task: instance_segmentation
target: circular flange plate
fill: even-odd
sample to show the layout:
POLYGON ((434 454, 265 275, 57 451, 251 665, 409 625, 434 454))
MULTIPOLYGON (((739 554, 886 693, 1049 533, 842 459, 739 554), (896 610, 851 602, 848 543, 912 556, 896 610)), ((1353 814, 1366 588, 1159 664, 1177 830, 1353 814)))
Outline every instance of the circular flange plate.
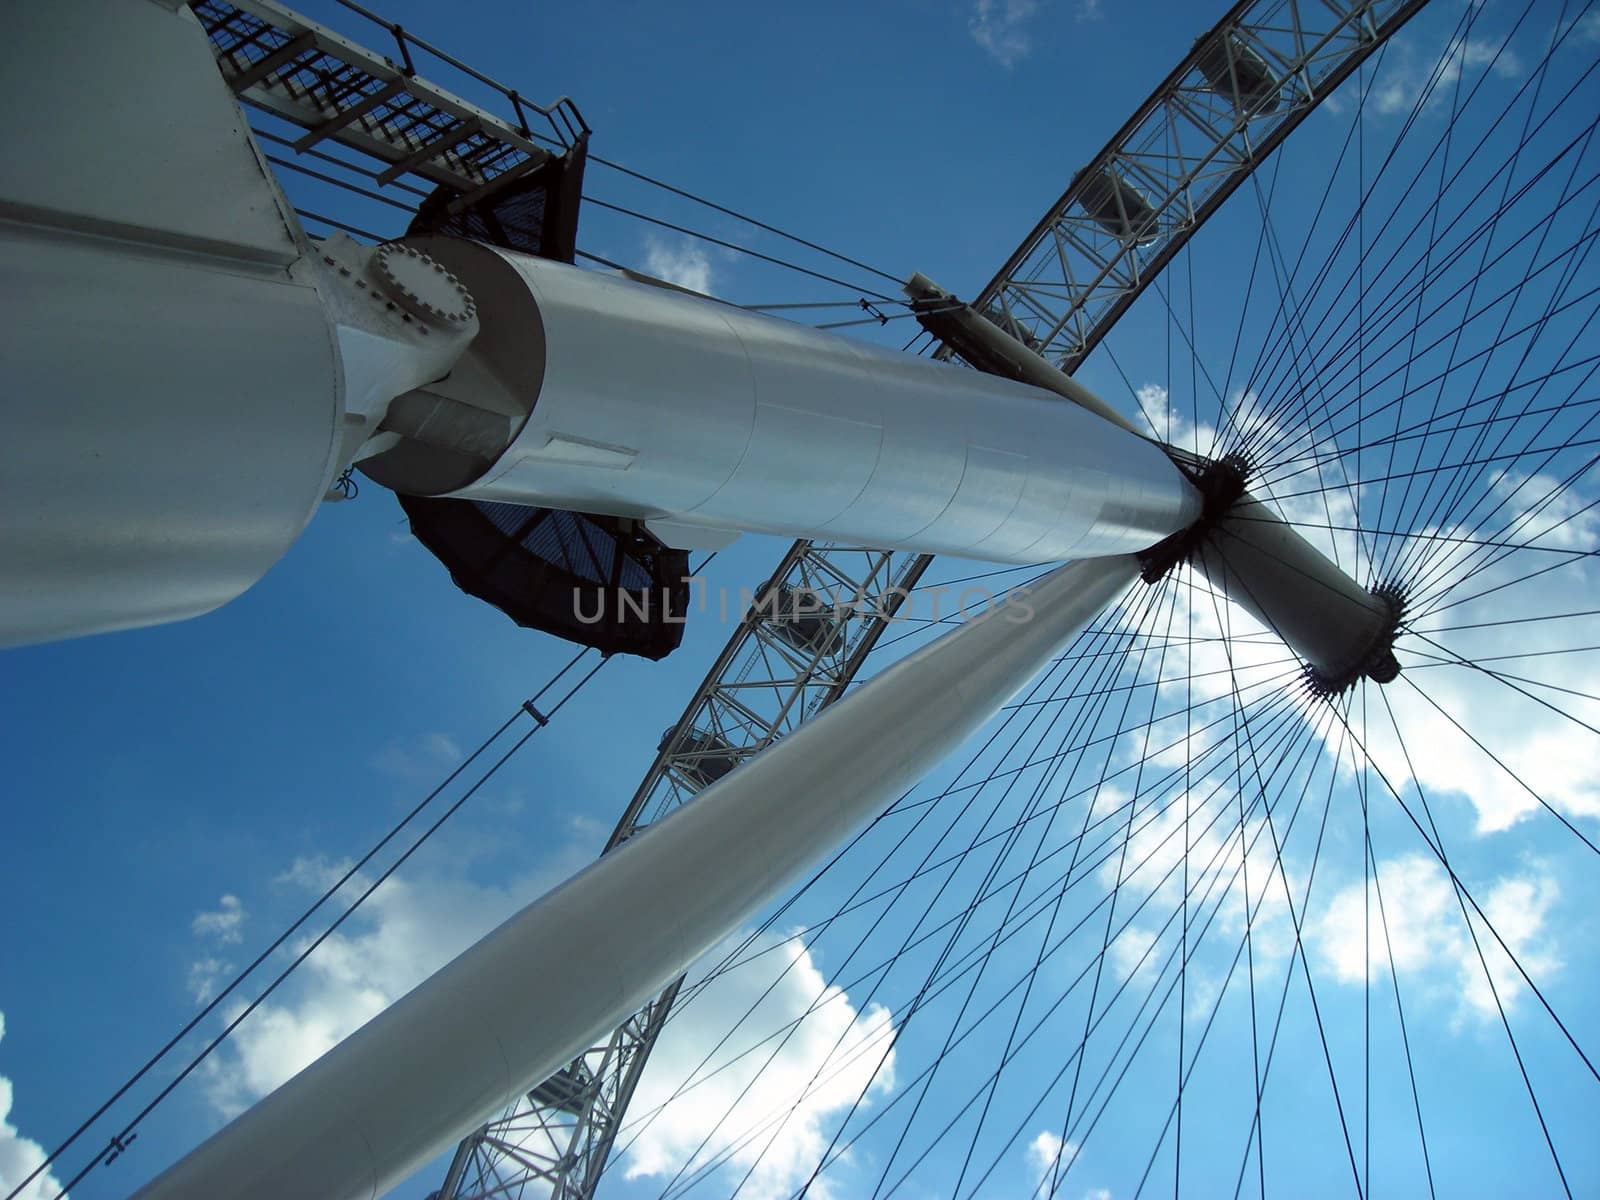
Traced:
POLYGON ((472 320, 476 313, 476 306, 470 294, 455 276, 430 257, 412 247, 390 243, 378 248, 374 262, 374 274, 384 293, 397 304, 421 320, 443 327, 460 327, 472 320))

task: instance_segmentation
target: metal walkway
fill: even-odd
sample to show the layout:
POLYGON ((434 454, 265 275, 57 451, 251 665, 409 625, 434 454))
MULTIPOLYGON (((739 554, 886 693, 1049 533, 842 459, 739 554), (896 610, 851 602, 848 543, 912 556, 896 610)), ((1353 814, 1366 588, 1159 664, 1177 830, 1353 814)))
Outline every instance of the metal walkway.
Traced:
POLYGON ((400 63, 375 54, 267 0, 197 0, 191 7, 210 39, 219 68, 240 101, 306 131, 289 148, 302 155, 329 141, 358 154, 371 165, 370 179, 381 188, 411 175, 456 193, 447 210, 453 214, 480 201, 582 143, 590 132, 575 104, 564 96, 548 106, 535 104, 354 4, 345 6, 379 26, 394 39, 400 63), (416 62, 424 54, 429 64, 462 74, 509 103, 512 120, 503 119, 418 77, 416 62))

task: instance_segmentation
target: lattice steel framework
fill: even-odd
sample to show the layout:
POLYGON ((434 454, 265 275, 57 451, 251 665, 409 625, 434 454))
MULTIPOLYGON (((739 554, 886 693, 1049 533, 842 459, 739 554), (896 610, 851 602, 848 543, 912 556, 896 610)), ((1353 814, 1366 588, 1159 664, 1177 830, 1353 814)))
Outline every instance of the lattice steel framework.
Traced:
POLYGON ((454 190, 453 213, 518 180, 586 138, 589 130, 575 104, 565 96, 548 106, 536 104, 348 1, 344 6, 377 24, 393 36, 400 63, 372 52, 267 0, 193 0, 191 7, 211 41, 220 71, 240 100, 307 131, 291 147, 300 155, 329 140, 375 163, 371 177, 381 187, 410 175, 454 190), (466 75, 508 101, 514 119, 507 121, 418 77, 415 57, 426 54, 430 64, 466 75))
MULTIPOLYGON (((750 593, 747 611, 678 721, 662 738, 656 758, 611 835, 607 852, 678 806, 841 696, 888 624, 907 601, 932 557, 799 541, 787 553, 770 579, 750 593)), ((589 1049, 559 1074, 533 1086, 512 1110, 462 1142, 436 1198, 517 1197, 531 1184, 558 1197, 593 1196, 642 1069, 681 986, 680 978, 602 1043, 589 1049)))
POLYGON ((1192 234, 1315 107, 1425 4, 1425 0, 1243 0, 1212 29, 1088 164, 980 294, 975 307, 1064 370, 1073 371, 1192 234))
MULTIPOLYGON (((1426 0, 1244 0, 1229 11, 1082 171, 974 303, 985 316, 1070 374, 1196 230, 1313 109, 1423 6, 1426 0)), ((668 738, 608 844, 608 849, 714 780, 705 764, 726 770, 842 695, 895 610, 869 607, 851 618, 851 651, 787 658, 785 631, 755 612, 739 627, 668 738), (785 662, 779 675, 760 665, 785 662), (757 695, 776 708, 751 707, 757 695)), ((437 1200, 474 1200, 518 1196, 530 1184, 560 1200, 593 1197, 636 1083, 679 989, 678 981, 554 1080, 531 1087, 522 1105, 461 1143, 437 1200)), ((807 587, 816 579, 851 578, 850 560, 873 552, 801 540, 785 557, 766 589, 807 587)), ((880 576, 909 590, 926 571, 933 557, 878 554, 880 576)))

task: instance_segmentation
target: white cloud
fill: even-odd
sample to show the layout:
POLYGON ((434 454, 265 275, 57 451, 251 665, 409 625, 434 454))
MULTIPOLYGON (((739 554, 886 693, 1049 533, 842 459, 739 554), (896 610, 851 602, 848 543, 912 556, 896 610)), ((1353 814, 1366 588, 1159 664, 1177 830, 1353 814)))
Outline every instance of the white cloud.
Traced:
POLYGON ((1025 1146, 1025 1155, 1031 1176, 1039 1179, 1033 1190, 1033 1196, 1051 1195, 1052 1180, 1060 1178, 1056 1165, 1062 1158, 1070 1162, 1078 1153, 1078 1143, 1064 1141, 1053 1131, 1046 1129, 1041 1131, 1025 1146))
MULTIPOLYGON (((1078 1143, 1063 1140, 1053 1131, 1044 1128, 1026 1146, 1024 1152, 1030 1177, 1035 1177, 1039 1181, 1033 1186, 1032 1196, 1037 1199, 1059 1194, 1052 1190, 1052 1184, 1061 1185, 1064 1172, 1070 1168, 1079 1151, 1078 1143), (1063 1164, 1060 1173, 1055 1166, 1059 1159, 1063 1164)), ((1111 1200, 1110 1190, 1102 1188, 1092 1188, 1083 1193, 1083 1200, 1111 1200)))
MULTIPOLYGON (((1510 626, 1492 624, 1511 613, 1587 612, 1600 575, 1592 560, 1577 559, 1531 581, 1504 587, 1529 570, 1526 551, 1491 566, 1472 538, 1515 542, 1557 551, 1582 551, 1600 542, 1600 509, 1587 509, 1594 496, 1549 475, 1502 473, 1487 480, 1482 498, 1448 527, 1422 527, 1412 542, 1437 547, 1426 571, 1434 589, 1446 581, 1466 582, 1483 597, 1429 617, 1413 599, 1409 616, 1415 629, 1484 625, 1435 635, 1439 645, 1402 635, 1396 653, 1413 668, 1386 689, 1362 736, 1366 753, 1385 781, 1399 791, 1412 781, 1431 797, 1445 792, 1471 801, 1480 835, 1504 831, 1539 811, 1541 799, 1571 818, 1600 818, 1600 765, 1580 728, 1549 705, 1591 726, 1600 726, 1600 703, 1592 699, 1595 655, 1555 652, 1600 644, 1600 618, 1510 626), (1411 653, 1448 658, 1441 645, 1469 660, 1548 684, 1509 686, 1470 666, 1417 662, 1411 653), (1491 507, 1499 514, 1484 529, 1475 526, 1491 507)), ((1191 573, 1197 590, 1178 599, 1173 623, 1203 639, 1221 638, 1225 616, 1231 640, 1227 652, 1219 639, 1167 649, 1166 676, 1193 690, 1195 733, 1185 736, 1182 719, 1152 725, 1143 739, 1129 739, 1129 750, 1152 754, 1156 765, 1177 766, 1192 760, 1229 731, 1202 727, 1226 712, 1230 662, 1246 700, 1285 670, 1283 644, 1238 606, 1206 598, 1203 580, 1191 573)), ((1363 583, 1371 580, 1370 547, 1351 531, 1380 501, 1374 489, 1333 487, 1320 494, 1291 476, 1287 490, 1302 493, 1275 504, 1304 537, 1363 583)), ((1263 414, 1251 394, 1234 394, 1235 427, 1255 429, 1252 442, 1274 446, 1274 458, 1308 457, 1316 451, 1309 430, 1293 435, 1263 414)), ((1202 453, 1211 450, 1216 431, 1185 419, 1182 401, 1171 404, 1171 442, 1202 453)), ((1145 412, 1166 438, 1169 398, 1165 389, 1152 384, 1136 391, 1145 412)), ((1321 703, 1303 695, 1296 702, 1309 720, 1321 703)), ((1328 737, 1342 737, 1344 728, 1336 722, 1325 725, 1328 737)))
POLYGON ((1050 1130, 1041 1130, 1026 1146, 1026 1155, 1030 1166, 1038 1173, 1048 1173, 1061 1154, 1063 1143, 1062 1139, 1050 1130))
POLYGON ((1152 973, 1161 965, 1161 958, 1155 949, 1156 931, 1133 922, 1121 931, 1109 945, 1109 953, 1112 964, 1119 978, 1125 979, 1137 973, 1144 977, 1152 973))
POLYGON ((431 732, 414 738, 392 740, 371 757, 370 764, 378 772, 404 782, 436 782, 464 758, 459 746, 447 733, 431 732))
MULTIPOLYGON (((588 861, 589 854, 571 847, 541 869, 499 888, 457 879, 392 877, 371 894, 355 917, 311 954, 281 991, 255 1011, 205 1064, 206 1095, 220 1115, 230 1118, 302 1069, 516 911, 588 861)), ((300 859, 280 881, 309 894, 320 894, 347 866, 319 859, 300 859)), ((204 962, 191 966, 190 987, 210 983, 204 962)), ((226 1021, 237 1015, 243 1004, 230 1004, 221 1014, 226 1021)), ((292 947, 297 954, 310 939, 302 939, 292 947)), ((349 886, 364 887, 359 876, 349 886)))
POLYGON ((1595 618, 1508 626, 1488 624, 1512 615, 1587 611, 1600 571, 1581 558, 1527 582, 1513 582, 1530 569, 1525 551, 1493 566, 1467 542, 1448 539, 1478 537, 1532 544, 1556 550, 1586 549, 1600 541, 1600 512, 1582 512, 1590 497, 1547 476, 1503 476, 1491 482, 1477 511, 1499 504, 1499 520, 1475 534, 1473 510, 1450 527, 1422 531, 1443 547, 1428 570, 1437 580, 1471 580, 1453 591, 1481 594, 1481 598, 1411 620, 1414 628, 1426 631, 1446 626, 1481 626, 1432 634, 1434 642, 1403 636, 1397 646, 1404 663, 1407 648, 1439 658, 1451 657, 1441 646, 1471 662, 1543 682, 1510 686, 1471 666, 1416 665, 1410 676, 1427 695, 1403 680, 1386 688, 1385 697, 1395 716, 1370 723, 1367 753, 1396 789, 1412 779, 1426 792, 1462 795, 1472 803, 1480 835, 1505 831, 1539 811, 1541 800, 1572 818, 1600 818, 1600 767, 1581 727, 1552 709, 1550 705, 1591 726, 1600 725, 1600 703, 1592 700, 1594 656, 1567 652, 1573 646, 1600 645, 1600 621, 1595 618))
MULTIPOLYGON (((218 946, 238 944, 242 939, 242 927, 248 915, 239 897, 224 893, 216 910, 199 912, 191 921, 191 932, 200 942, 218 946)), ((222 979, 233 971, 233 962, 208 948, 202 955, 190 964, 185 986, 197 1003, 205 1004, 216 995, 222 979)))
MULTIPOLYGON (((1259 808, 1249 814, 1243 840, 1233 817, 1213 822, 1219 803, 1210 780, 1195 786, 1206 794, 1162 796, 1163 808, 1152 813, 1146 798, 1127 839, 1126 854, 1109 855, 1096 871, 1105 888, 1124 887, 1130 909, 1150 895, 1145 916, 1128 924, 1108 947, 1111 964, 1120 979, 1135 974, 1147 979, 1172 969, 1171 958, 1177 946, 1172 925, 1162 934, 1160 925, 1183 904, 1185 843, 1187 839, 1188 885, 1194 915, 1217 907, 1211 934, 1223 944, 1236 944, 1245 934, 1244 882, 1248 878, 1252 918, 1249 924, 1252 950, 1257 966, 1283 961, 1293 946, 1293 931, 1285 901, 1285 874, 1277 859, 1272 835, 1259 808), (1186 820, 1186 806, 1194 814, 1186 820)), ((1215 997, 1216 985, 1194 962, 1190 964, 1192 1003, 1201 1004, 1215 997)))
MULTIPOLYGON (((1142 421, 1148 421, 1161 439, 1178 448, 1202 455, 1210 454, 1218 443, 1218 429, 1208 421, 1193 421, 1186 410, 1190 401, 1182 400, 1174 401, 1165 386, 1148 382, 1135 390, 1142 421)), ((1228 411, 1233 415, 1226 429, 1236 441, 1240 432, 1248 432, 1253 443, 1281 446, 1284 457, 1299 453, 1309 444, 1308 434, 1289 431, 1269 414, 1255 390, 1234 390, 1229 397, 1228 411)))
MULTIPOLYGON (((1322 909, 1310 933, 1311 941, 1336 981, 1362 986, 1370 973, 1374 981, 1388 975, 1392 953, 1395 972, 1421 986, 1423 996, 1452 1008, 1452 1019, 1498 1020, 1495 996, 1510 1011, 1527 988, 1514 963, 1475 915, 1473 920, 1494 987, 1492 991, 1447 874, 1435 859, 1417 853, 1378 862, 1376 882, 1370 886, 1369 910, 1363 907, 1363 884, 1357 880, 1337 891, 1322 909), (1370 940, 1365 930, 1370 912, 1370 940)), ((1561 969, 1561 960, 1545 927, 1548 913, 1560 894, 1554 880, 1542 873, 1501 876, 1478 898, 1495 929, 1531 976, 1539 980, 1561 969)))
MULTIPOLYGON (((1425 92, 1424 107, 1430 109, 1451 104, 1464 71, 1469 75, 1488 70, 1505 79, 1521 78, 1526 68, 1515 52, 1500 40, 1468 38, 1454 38, 1432 62, 1421 63, 1403 50, 1375 81, 1369 96, 1369 109, 1380 115, 1408 114, 1425 92)), ((1464 92, 1470 85, 1470 79, 1461 85, 1464 92)))
POLYGON ((187 989, 197 1003, 206 1004, 218 993, 220 981, 234 967, 230 961, 212 956, 206 956, 191 963, 189 969, 186 982, 187 989))
MULTIPOLYGON (((755 1198, 787 1196, 807 1177, 832 1136, 831 1124, 863 1093, 867 1102, 894 1085, 894 1028, 888 1010, 874 1004, 859 1009, 841 989, 829 985, 799 940, 770 938, 756 943, 743 962, 713 978, 675 1014, 655 1049, 629 1112, 638 1120, 678 1090, 687 1095, 646 1126, 623 1135, 634 1143, 623 1168, 632 1176, 670 1174, 709 1136, 703 1155, 727 1154, 734 1169, 753 1171, 743 1193, 755 1198), (705 1054, 748 1009, 753 1010, 704 1066, 705 1054), (770 1033, 791 1029, 786 1041, 759 1045, 770 1033)), ((499 888, 452 877, 391 878, 375 891, 355 917, 314 952, 281 990, 246 1019, 204 1068, 205 1094, 220 1117, 231 1117, 305 1067, 509 915, 590 860, 594 849, 588 826, 579 822, 574 842, 537 872, 499 888)), ((314 895, 334 881, 346 865, 302 858, 279 881, 286 886, 314 895)), ((207 956, 192 965, 188 984, 198 993, 210 988, 225 965, 207 956)), ((242 1007, 235 1003, 219 1015, 230 1020, 242 1007)))
POLYGON ((1098 20, 1103 17, 1102 6, 1102 0, 1079 0, 1076 15, 1076 19, 1080 22, 1088 22, 1098 20))
POLYGON ((977 0, 973 14, 969 20, 969 31, 975 43, 1008 70, 1032 51, 1031 39, 1026 27, 1038 9, 1038 0, 977 0))
POLYGON ((198 937, 207 938, 223 943, 237 943, 241 941, 241 929, 247 915, 239 898, 231 894, 225 894, 220 898, 218 910, 199 912, 193 919, 191 925, 192 932, 198 937))
MULTIPOLYGON (((833 1125, 860 1096, 866 1104, 894 1087, 895 1030, 888 1011, 875 1003, 859 1011, 844 991, 829 984, 799 939, 758 938, 733 968, 716 976, 672 1017, 650 1057, 619 1144, 630 1145, 622 1163, 627 1178, 669 1178, 688 1162, 687 1170, 723 1159, 735 1175, 751 1174, 739 1194, 761 1200, 788 1197, 804 1184, 827 1148, 833 1125)), ((811 1184, 807 1194, 824 1198, 830 1193, 822 1180, 811 1184)), ((708 954, 706 963, 721 961, 725 949, 708 954)))
MULTIPOLYGON (((21 1187, 21 1182, 44 1162, 45 1152, 39 1142, 23 1136, 10 1119, 14 1098, 13 1085, 8 1078, 0 1075, 0 1193, 10 1197, 13 1190, 21 1187)), ((15 1200, 55 1200, 63 1185, 47 1170, 16 1194, 15 1200)), ((4 1014, 0 1012, 0 1041, 5 1037, 4 1014)))
POLYGON ((571 813, 566 820, 567 830, 574 840, 583 845, 593 845, 595 854, 598 854, 614 829, 614 825, 609 822, 603 822, 591 816, 579 813, 571 813))
POLYGON ((1553 549, 1588 551, 1600 540, 1600 512, 1589 509, 1577 490, 1563 488, 1559 480, 1548 474, 1524 475, 1503 470, 1492 479, 1490 489, 1493 500, 1502 505, 1507 513, 1515 513, 1506 534, 1520 541, 1553 549))
MULTIPOLYGON (((1527 71, 1526 65, 1501 34, 1484 37, 1454 37, 1436 57, 1420 59, 1406 38, 1395 39, 1380 69, 1367 89, 1365 112, 1369 116, 1391 117, 1410 113, 1421 98, 1424 112, 1435 112, 1453 103, 1459 86, 1463 98, 1472 86, 1475 75, 1487 70, 1504 79, 1520 79, 1527 71)), ((1323 97, 1321 107, 1336 115, 1349 111, 1360 99, 1363 84, 1354 78, 1336 94, 1323 97)), ((1578 37, 1587 32, 1580 27, 1578 37)))
POLYGON ((712 295, 712 266, 706 251, 697 243, 684 239, 669 243, 651 234, 647 239, 645 267, 648 274, 664 281, 697 293, 712 295))
MULTIPOLYGON (((1492 837, 1528 819, 1550 822, 1539 810, 1541 800, 1575 821, 1600 817, 1600 761, 1580 724, 1600 727, 1600 702, 1592 699, 1596 654, 1570 653, 1570 647, 1600 645, 1600 618, 1501 625, 1507 616, 1586 612, 1600 583, 1600 568, 1587 558, 1560 559, 1558 552, 1584 552, 1600 541, 1600 510, 1585 509, 1594 496, 1549 475, 1503 473, 1484 480, 1476 503, 1468 496, 1451 526, 1422 528, 1411 543, 1430 552, 1424 593, 1411 597, 1411 624, 1440 644, 1404 632, 1396 647, 1405 669, 1356 727, 1372 768, 1367 786, 1386 803, 1391 786, 1415 809, 1419 788, 1440 814, 1456 796, 1469 802, 1479 837, 1492 837), (1469 665, 1438 665, 1420 656, 1449 657, 1442 645, 1471 662, 1543 682, 1510 686, 1469 665), (1495 563, 1471 538, 1539 547, 1550 554, 1518 553, 1495 563), (1482 596, 1430 615, 1428 604, 1482 596), (1518 583, 1529 570, 1560 563, 1561 568, 1518 583)), ((1459 1031, 1498 1017, 1494 994, 1509 1009, 1526 999, 1527 983, 1479 917, 1472 918, 1488 969, 1488 980, 1445 872, 1430 854, 1391 858, 1380 863, 1383 896, 1401 982, 1459 1031)), ((1229 659, 1220 640, 1225 624, 1193 572, 1194 591, 1179 595, 1172 624, 1201 640, 1165 648, 1166 710, 1181 714, 1123 739, 1117 760, 1176 768, 1199 761, 1234 734, 1228 721, 1208 733, 1203 726, 1228 711, 1229 659), (1193 696, 1192 732, 1181 716, 1193 696)), ((1535 981, 1562 969, 1563 957, 1551 914, 1560 897, 1557 882, 1538 865, 1468 883, 1491 923, 1535 981)), ((1365 977, 1362 883, 1321 883, 1303 919, 1308 951, 1339 983, 1360 985, 1365 977)), ((1375 490, 1332 488, 1324 496, 1292 480, 1288 490, 1308 493, 1279 505, 1306 538, 1367 583, 1371 548, 1324 526, 1354 527, 1379 504, 1375 490)), ((1221 601, 1234 671, 1246 700, 1268 694, 1286 648, 1238 607, 1221 601)), ((1283 960, 1293 945, 1280 874, 1274 879, 1270 838, 1263 837, 1249 857, 1251 893, 1263 905, 1252 926, 1256 957, 1283 960)), ((1166 815, 1133 835, 1127 861, 1151 860, 1130 875, 1136 897, 1144 895, 1179 855, 1182 840, 1160 844, 1181 817, 1181 793, 1166 815)), ((1321 729, 1325 749, 1348 781, 1356 752, 1345 729, 1317 699, 1294 695, 1302 719, 1321 729)), ((1112 964, 1123 978, 1134 968, 1157 927, 1148 918, 1129 927, 1111 946, 1112 964)), ((1236 945, 1243 922, 1237 882, 1219 913, 1222 944, 1236 945)), ((1219 851, 1216 833, 1206 833, 1190 850, 1191 886, 1203 893, 1208 882, 1199 868, 1219 851)), ((1174 415, 1172 442, 1206 452, 1213 433, 1174 415)), ((1163 435, 1169 398, 1164 388, 1138 388, 1140 401, 1163 435)), ((1377 975, 1390 970, 1373 897, 1372 970, 1377 975)), ((1217 856, 1219 884, 1240 864, 1236 838, 1217 856)), ((1191 991, 1214 998, 1217 980, 1190 964, 1191 991)), ((1152 910, 1164 916, 1180 901, 1171 880, 1160 888, 1152 910)), ((1290 860, 1284 869, 1299 905, 1305 864, 1290 860)), ((1167 959, 1168 949, 1158 946, 1138 971, 1151 974, 1167 959)), ((1258 442, 1292 445, 1277 428, 1258 442)), ((1286 457, 1312 450, 1303 435, 1286 457)), ((1105 886, 1115 883, 1115 869, 1101 868, 1105 886)), ((1250 408, 1247 398, 1234 396, 1233 407, 1250 408)))

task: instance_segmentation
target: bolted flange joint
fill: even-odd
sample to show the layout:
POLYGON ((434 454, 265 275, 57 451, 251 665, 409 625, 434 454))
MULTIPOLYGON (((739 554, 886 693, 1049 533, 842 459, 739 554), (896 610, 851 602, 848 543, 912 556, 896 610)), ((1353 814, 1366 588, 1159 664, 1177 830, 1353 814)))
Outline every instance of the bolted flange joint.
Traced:
POLYGON ((1141 577, 1148 584, 1156 583, 1180 564, 1192 560, 1219 521, 1243 497, 1249 473, 1248 462, 1243 455, 1232 453, 1214 461, 1186 459, 1169 450, 1169 456, 1190 480, 1202 497, 1202 513, 1193 523, 1139 554, 1141 577))
POLYGON ((426 254, 408 245, 389 243, 378 247, 372 259, 372 276, 385 297, 421 321, 436 327, 451 329, 466 327, 476 315, 476 304, 466 287, 447 269, 426 254))
POLYGON ((1406 610, 1404 592, 1397 583, 1389 582, 1370 588, 1368 595, 1383 605, 1387 615, 1374 633, 1368 651, 1353 668, 1338 674, 1325 672, 1314 666, 1307 666, 1305 677, 1315 694, 1327 698, 1340 694, 1364 677, 1380 684, 1387 684, 1398 678, 1401 668, 1393 650, 1406 610))

